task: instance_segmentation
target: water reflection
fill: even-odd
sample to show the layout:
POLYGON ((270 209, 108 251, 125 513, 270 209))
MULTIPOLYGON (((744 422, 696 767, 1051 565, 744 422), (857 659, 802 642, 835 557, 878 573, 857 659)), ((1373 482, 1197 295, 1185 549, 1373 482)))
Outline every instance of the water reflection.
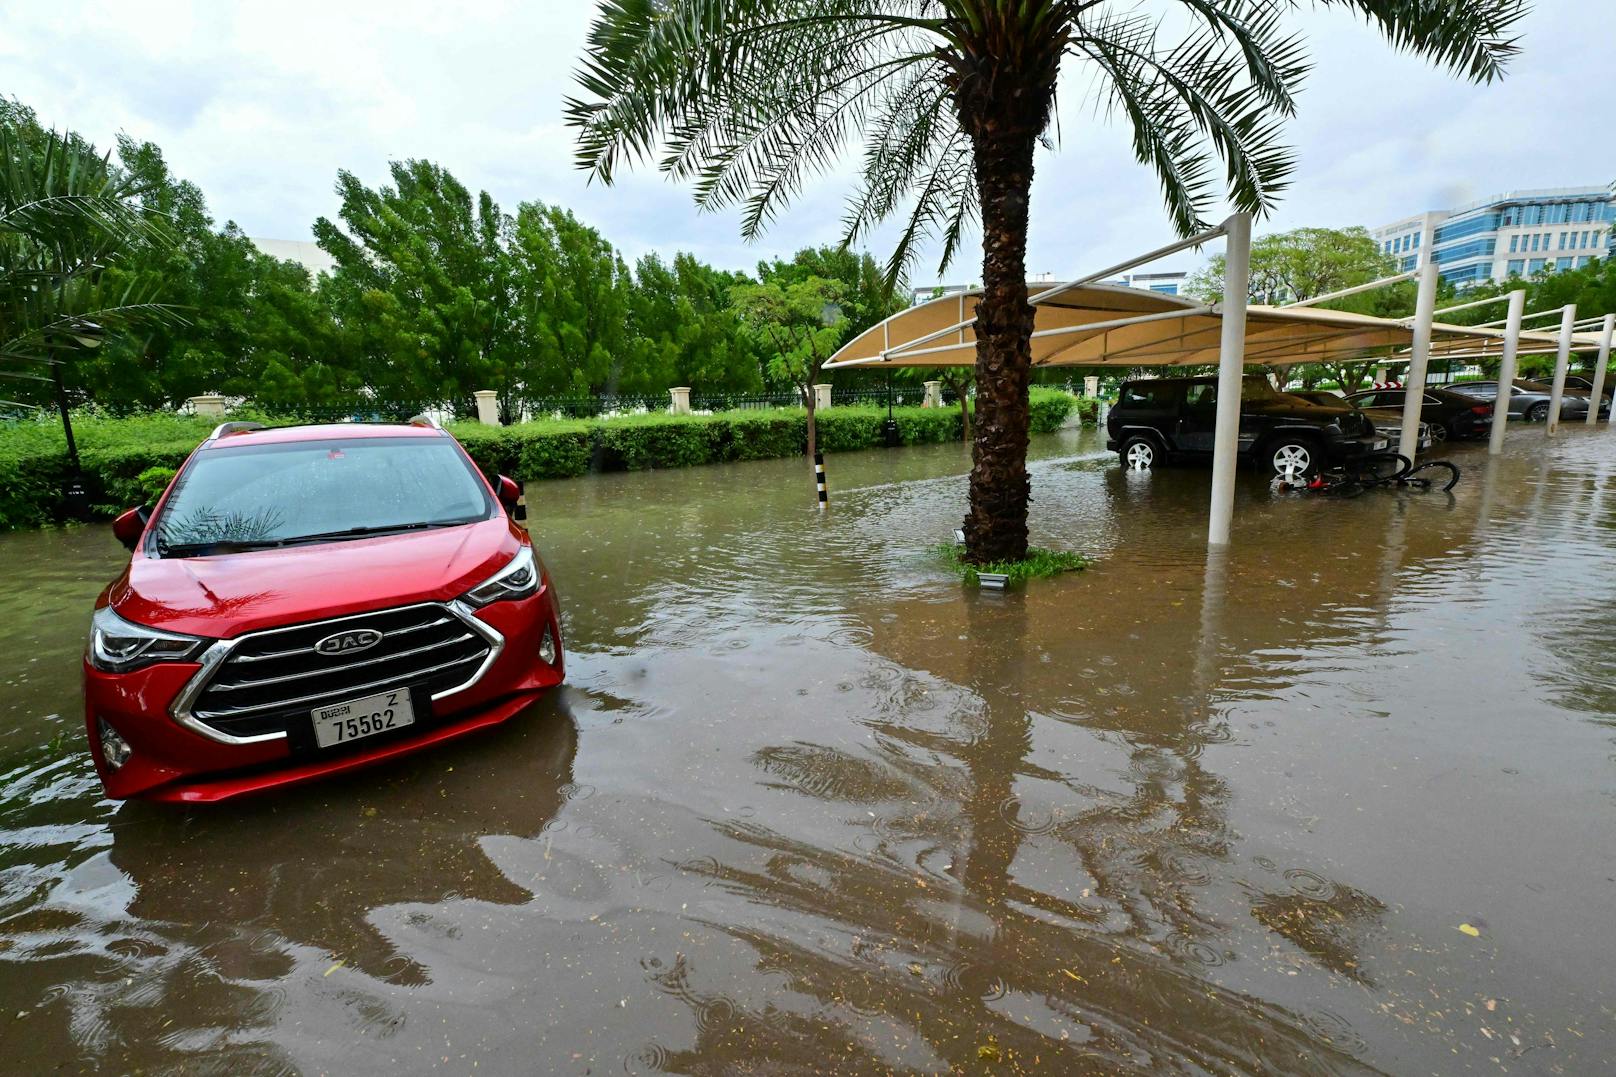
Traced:
POLYGON ((1205 471, 1121 472, 1085 433, 1041 440, 1033 464, 1035 541, 1100 554, 1092 571, 1002 596, 963 591, 927 554, 964 511, 966 458, 954 446, 832 459, 833 513, 816 512, 794 461, 546 484, 531 521, 567 602, 571 688, 502 731, 410 762, 224 810, 177 811, 100 803, 88 766, 52 738, 74 725, 82 609, 118 557, 83 533, 0 537, 0 553, 38 561, 39 589, 0 596, 0 651, 41 657, 0 671, 11 719, 0 733, 0 1015, 0 1049, 16 1069, 367 1073, 439 1068, 484 1072, 983 1072, 1444 1072, 1458 1067, 1595 1071, 1616 1048, 1608 1023, 1612 756, 1611 632, 1612 468, 1600 444, 1571 431, 1546 454, 1516 438, 1496 462, 1472 453, 1453 499, 1383 492, 1345 501, 1280 494, 1244 476, 1231 551, 1205 556, 1205 471))

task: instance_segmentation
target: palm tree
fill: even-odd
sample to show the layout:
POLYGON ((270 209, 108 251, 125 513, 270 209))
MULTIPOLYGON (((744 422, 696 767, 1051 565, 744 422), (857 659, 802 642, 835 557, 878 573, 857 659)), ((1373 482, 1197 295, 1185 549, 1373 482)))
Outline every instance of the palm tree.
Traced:
MULTIPOLYGON (((109 332, 159 320, 178 320, 175 309, 157 301, 163 282, 149 275, 108 272, 135 243, 171 243, 161 219, 141 206, 142 189, 76 136, 41 132, 26 109, 0 100, 0 377, 41 383, 41 395, 53 395, 62 415, 74 484, 80 470, 69 418, 61 366, 80 350, 98 347, 109 332)), ((70 493, 70 502, 83 499, 81 486, 70 493)))
MULTIPOLYGON (((1278 136, 1309 66, 1302 41, 1287 22, 1301 0, 605 0, 589 34, 578 96, 566 102, 567 121, 578 131, 579 163, 592 177, 610 183, 619 164, 656 156, 663 173, 692 182, 700 208, 743 205, 742 235, 756 237, 811 174, 832 167, 851 140, 861 144, 862 173, 845 211, 844 243, 853 243, 905 205, 909 213, 886 271, 896 281, 920 244, 937 240, 946 266, 973 222, 982 225, 983 292, 975 319, 977 410, 966 534, 971 559, 980 562, 1025 556, 1030 486, 1025 467, 1032 308, 1027 301, 1025 253, 1035 148, 1049 141, 1062 69, 1081 69, 1132 129, 1134 152, 1158 174, 1172 222, 1181 235, 1196 234, 1217 197, 1212 168, 1221 160, 1231 205, 1260 215, 1272 208, 1295 163, 1278 136)), ((1516 46, 1511 34, 1526 0, 1316 0, 1366 17, 1397 47, 1431 58, 1480 83, 1498 77, 1516 46)))

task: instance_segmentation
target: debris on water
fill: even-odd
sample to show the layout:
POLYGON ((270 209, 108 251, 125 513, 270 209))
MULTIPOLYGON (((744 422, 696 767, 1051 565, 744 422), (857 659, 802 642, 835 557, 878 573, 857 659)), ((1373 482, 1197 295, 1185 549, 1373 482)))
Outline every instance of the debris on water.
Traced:
POLYGON ((1481 933, 1477 928, 1468 923, 1462 923, 1458 926, 1458 930, 1467 935, 1473 937, 1478 937, 1481 933))
POLYGON ((1001 1060, 1002 1054, 995 1036, 990 1034, 987 1038, 986 1042, 978 1046, 977 1053, 979 1060, 996 1062, 1001 1060))

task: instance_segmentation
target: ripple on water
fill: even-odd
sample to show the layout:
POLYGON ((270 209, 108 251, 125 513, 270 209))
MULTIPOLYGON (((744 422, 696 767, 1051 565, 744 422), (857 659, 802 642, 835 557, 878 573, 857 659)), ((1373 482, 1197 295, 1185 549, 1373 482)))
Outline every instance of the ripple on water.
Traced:
POLYGON ((945 989, 950 993, 986 1001, 998 1001, 1008 994, 1008 985, 998 974, 982 965, 966 960, 956 960, 945 965, 941 977, 945 989))
POLYGON ((652 1040, 632 1052, 625 1058, 623 1068, 626 1074, 645 1074, 665 1072, 670 1062, 670 1055, 667 1049, 652 1040))
POLYGON ((1203 940, 1196 939, 1184 933, 1173 933, 1163 940, 1162 947, 1170 956, 1208 968, 1219 967, 1225 964, 1226 959, 1225 954, 1203 940))

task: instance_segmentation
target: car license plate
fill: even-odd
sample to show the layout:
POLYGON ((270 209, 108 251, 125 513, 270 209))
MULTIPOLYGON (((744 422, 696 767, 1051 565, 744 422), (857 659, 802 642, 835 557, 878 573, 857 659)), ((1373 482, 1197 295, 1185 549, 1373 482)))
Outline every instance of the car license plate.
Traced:
POLYGON ((415 721, 410 694, 407 688, 380 693, 347 702, 314 709, 311 713, 317 744, 322 748, 340 744, 413 725, 415 721))
POLYGON ((1375 440, 1372 444, 1372 451, 1385 451, 1388 447, 1389 441, 1383 438, 1375 440))

